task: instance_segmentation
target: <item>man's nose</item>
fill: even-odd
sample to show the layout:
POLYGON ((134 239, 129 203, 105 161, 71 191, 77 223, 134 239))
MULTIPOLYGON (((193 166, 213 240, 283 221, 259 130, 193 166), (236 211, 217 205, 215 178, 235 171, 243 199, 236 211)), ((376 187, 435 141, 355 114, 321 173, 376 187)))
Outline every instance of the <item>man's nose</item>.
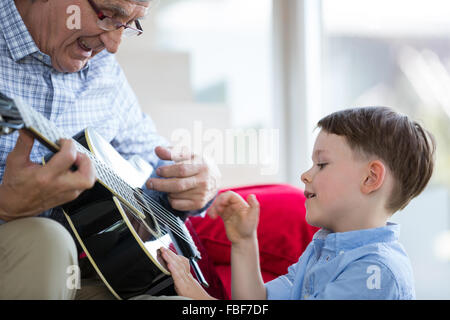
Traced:
POLYGON ((117 52, 121 42, 123 29, 124 28, 120 28, 120 29, 112 31, 103 32, 100 36, 100 39, 103 43, 108 52, 113 53, 113 54, 117 52))

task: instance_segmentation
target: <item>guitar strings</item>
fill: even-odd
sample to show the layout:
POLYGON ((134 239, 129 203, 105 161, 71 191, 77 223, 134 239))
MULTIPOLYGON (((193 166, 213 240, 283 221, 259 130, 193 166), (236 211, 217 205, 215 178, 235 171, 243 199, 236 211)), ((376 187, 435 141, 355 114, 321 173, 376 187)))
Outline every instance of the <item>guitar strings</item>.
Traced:
MULTIPOLYGON (((163 207, 156 201, 145 194, 138 194, 143 197, 146 202, 146 204, 140 201, 138 196, 133 199, 140 205, 142 209, 147 211, 150 214, 147 209, 145 209, 147 203, 155 212, 154 216, 160 218, 159 222, 167 225, 171 231, 189 244, 193 244, 192 240, 191 240, 185 236, 182 230, 176 230, 181 229, 176 218, 173 213, 169 211, 163 207)), ((100 160, 93 154, 88 150, 81 145, 75 140, 74 141, 80 146, 79 151, 86 153, 91 160, 92 160, 112 177, 122 185, 122 187, 126 187, 133 195, 138 193, 137 191, 127 183, 118 175, 107 165, 100 160)), ((126 197, 121 197, 130 205, 134 207, 129 201, 127 201, 126 197)), ((121 193, 116 191, 119 195, 121 193)))
POLYGON ((181 227, 176 219, 172 213, 163 207, 155 200, 145 195, 144 199, 147 201, 147 206, 151 207, 153 215, 149 212, 145 205, 141 201, 137 200, 137 201, 144 211, 153 216, 161 222, 165 223, 169 228, 173 232, 188 243, 193 244, 192 240, 185 236, 181 227), (173 226, 171 229, 169 225, 173 226))
MULTIPOLYGON (((43 132, 46 138, 50 136, 49 141, 56 142, 59 138, 64 137, 71 139, 75 144, 78 147, 77 150, 87 155, 95 164, 99 165, 108 171, 109 174, 128 188, 131 188, 133 193, 137 191, 124 181, 102 161, 95 156, 92 152, 83 146, 76 140, 67 136, 57 127, 51 123, 39 113, 30 108, 30 112, 25 112, 19 108, 18 109, 23 119, 25 120, 24 116, 30 115, 30 120, 27 116, 28 121, 24 121, 27 127, 33 127, 31 120, 35 120, 37 126, 38 132, 43 132), (47 123, 47 126, 41 126, 41 123, 47 123)), ((191 240, 186 237, 181 230, 181 234, 176 228, 181 229, 176 219, 174 217, 173 213, 167 210, 148 196, 144 194, 144 200, 148 201, 148 205, 156 211, 154 216, 159 218, 160 222, 165 223, 170 230, 191 245, 193 244, 191 240), (161 216, 156 215, 157 212, 161 216)), ((138 200, 137 200, 140 206, 145 210, 146 206, 138 200)), ((131 206, 134 206, 126 200, 131 206)), ((55 144, 59 147, 58 143, 55 144)))
MULTIPOLYGON (((128 217, 128 220, 130 220, 131 224, 141 239, 146 247, 147 247, 145 244, 149 241, 145 240, 144 240, 143 236, 138 229, 134 227, 132 220, 138 221, 139 223, 140 226, 144 226, 146 231, 151 235, 154 236, 152 232, 151 231, 152 228, 148 227, 146 223, 144 222, 143 224, 139 222, 141 219, 132 212, 130 207, 131 214, 130 212, 129 216, 130 215, 133 217, 128 217)), ((174 252, 176 252, 175 248, 172 249, 171 247, 174 247, 173 242, 170 238, 167 238, 164 236, 169 234, 169 232, 163 228, 164 229, 160 229, 161 232, 163 236, 158 238, 155 238, 155 241, 161 242, 164 247, 168 248, 174 252)))

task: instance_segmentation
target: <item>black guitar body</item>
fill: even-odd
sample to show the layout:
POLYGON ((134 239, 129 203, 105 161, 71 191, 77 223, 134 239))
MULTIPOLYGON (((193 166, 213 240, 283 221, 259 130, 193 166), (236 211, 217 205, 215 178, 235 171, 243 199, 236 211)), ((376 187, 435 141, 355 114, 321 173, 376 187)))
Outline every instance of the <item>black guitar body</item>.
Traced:
MULTIPOLYGON (((118 298, 126 299, 144 293, 158 294, 159 291, 165 289, 172 284, 171 278, 166 270, 164 261, 155 255, 150 258, 139 242, 152 242, 159 243, 159 239, 143 228, 136 230, 140 225, 135 213, 117 198, 102 183, 96 182, 93 188, 84 192, 75 200, 63 206, 64 212, 75 235, 94 268, 112 293, 118 298), (129 221, 140 238, 138 241, 127 224, 129 221), (159 263, 164 268, 158 267, 159 263), (124 220, 125 215, 128 221, 124 220)), ((85 130, 73 138, 89 150, 85 130)), ((167 240, 160 246, 167 246, 167 240)))

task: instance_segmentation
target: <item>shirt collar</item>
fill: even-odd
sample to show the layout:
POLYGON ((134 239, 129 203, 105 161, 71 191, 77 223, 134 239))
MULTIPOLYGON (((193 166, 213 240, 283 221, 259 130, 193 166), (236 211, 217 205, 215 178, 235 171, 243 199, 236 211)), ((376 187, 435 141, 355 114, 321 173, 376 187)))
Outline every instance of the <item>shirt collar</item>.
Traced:
POLYGON ((400 225, 390 222, 389 222, 384 226, 378 228, 366 229, 344 232, 332 232, 326 229, 321 229, 313 236, 313 241, 320 243, 320 247, 324 247, 337 252, 354 249, 366 245, 374 243, 395 241, 399 240, 400 229, 400 225))
POLYGON ((13 59, 17 61, 29 55, 39 51, 39 50, 29 32, 19 13, 13 0, 2 0, 0 3, 0 33, 1 31, 13 59))

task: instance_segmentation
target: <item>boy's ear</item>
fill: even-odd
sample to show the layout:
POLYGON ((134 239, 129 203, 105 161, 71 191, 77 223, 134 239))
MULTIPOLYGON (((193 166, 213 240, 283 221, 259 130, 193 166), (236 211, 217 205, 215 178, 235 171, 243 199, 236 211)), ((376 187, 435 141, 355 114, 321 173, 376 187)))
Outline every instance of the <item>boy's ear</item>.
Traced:
POLYGON ((369 162, 365 176, 361 186, 361 191, 365 194, 369 194, 379 189, 382 185, 385 179, 386 171, 385 165, 379 160, 375 160, 370 162, 369 162))

